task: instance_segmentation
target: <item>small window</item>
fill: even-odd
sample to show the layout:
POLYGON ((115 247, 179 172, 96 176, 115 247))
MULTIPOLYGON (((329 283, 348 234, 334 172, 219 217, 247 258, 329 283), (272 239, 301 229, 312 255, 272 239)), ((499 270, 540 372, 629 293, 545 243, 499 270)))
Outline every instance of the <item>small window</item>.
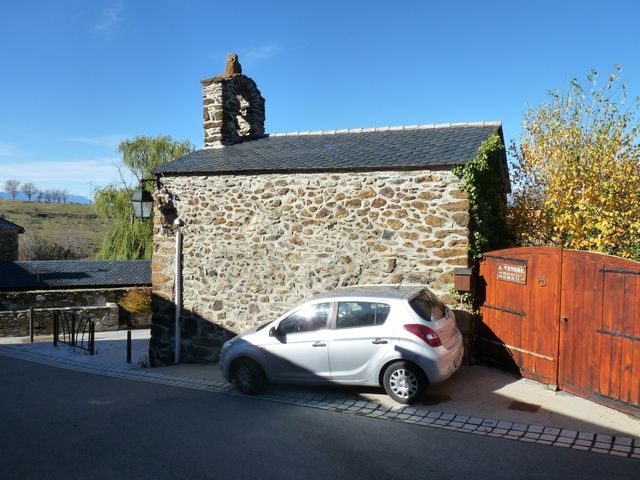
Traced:
POLYGON ((434 321, 444 317, 446 314, 446 308, 436 296, 431 292, 427 290, 423 290, 409 302, 413 310, 423 319, 429 321, 434 321))
POLYGON ((280 334, 289 334, 313 331, 320 330, 326 328, 330 312, 330 303, 323 303, 310 306, 306 306, 281 321, 278 329, 280 334))
POLYGON ((386 304, 363 302, 340 302, 338 308, 338 315, 336 325, 336 329, 382 325, 386 320, 390 311, 390 306, 386 304))

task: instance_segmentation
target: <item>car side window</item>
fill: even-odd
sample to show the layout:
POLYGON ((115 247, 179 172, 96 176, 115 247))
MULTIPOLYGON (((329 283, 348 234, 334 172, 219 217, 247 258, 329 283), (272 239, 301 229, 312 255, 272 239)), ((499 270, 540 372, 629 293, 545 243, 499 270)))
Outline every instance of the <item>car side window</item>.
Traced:
POLYGON ((330 312, 330 303, 323 303, 304 307, 282 320, 279 325, 279 333, 285 335, 320 330, 326 328, 330 312))
POLYGON ((336 329, 350 328, 381 325, 386 321, 390 311, 390 306, 386 304, 365 302, 340 302, 338 306, 338 314, 336 324, 336 329))

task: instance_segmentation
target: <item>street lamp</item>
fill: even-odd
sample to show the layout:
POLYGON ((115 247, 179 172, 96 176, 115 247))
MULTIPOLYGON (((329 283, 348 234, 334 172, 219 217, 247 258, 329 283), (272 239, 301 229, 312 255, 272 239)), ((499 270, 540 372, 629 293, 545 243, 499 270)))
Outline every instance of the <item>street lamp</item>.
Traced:
POLYGON ((151 193, 145 189, 142 183, 141 183, 138 188, 133 194, 131 198, 131 202, 135 216, 140 219, 145 220, 151 217, 151 215, 153 204, 153 197, 151 193))

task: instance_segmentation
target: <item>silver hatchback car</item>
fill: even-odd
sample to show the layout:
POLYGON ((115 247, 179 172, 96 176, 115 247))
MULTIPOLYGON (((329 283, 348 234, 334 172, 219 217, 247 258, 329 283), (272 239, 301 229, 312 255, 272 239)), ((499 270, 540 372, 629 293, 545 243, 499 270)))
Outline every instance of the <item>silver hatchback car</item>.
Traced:
POLYGON ((235 382, 241 393, 257 394, 267 382, 284 383, 330 383, 350 385, 383 386, 388 395, 399 403, 409 404, 419 399, 427 385, 442 382, 451 376, 461 365, 463 354, 462 337, 456 325, 454 314, 431 292, 423 286, 361 286, 335 290, 306 300, 275 320, 249 330, 226 342, 222 347, 219 364, 226 379, 235 382))

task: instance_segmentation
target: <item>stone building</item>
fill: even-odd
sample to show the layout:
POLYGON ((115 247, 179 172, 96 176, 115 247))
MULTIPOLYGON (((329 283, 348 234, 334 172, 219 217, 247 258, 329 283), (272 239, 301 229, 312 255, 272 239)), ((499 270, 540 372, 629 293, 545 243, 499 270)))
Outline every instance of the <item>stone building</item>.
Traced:
POLYGON ((116 330, 124 325, 126 313, 116 304, 133 288, 147 288, 151 286, 150 262, 146 260, 120 261, 56 260, 52 261, 28 261, 0 262, 0 336, 25 336, 29 334, 29 316, 33 314, 35 335, 52 334, 52 311, 60 309, 69 309, 92 316, 96 324, 96 331, 116 330))
MULTIPOLYGON (((174 359, 176 230, 159 211, 171 211, 179 217, 181 238, 180 273, 180 361, 216 360, 221 343, 233 334, 277 316, 299 300, 319 291, 357 284, 424 283, 450 301, 454 268, 469 265, 469 200, 453 168, 474 159, 482 142, 494 134, 503 135, 498 122, 408 126, 264 135, 264 100, 252 79, 236 73, 203 80, 205 148, 157 168, 156 208, 152 276, 154 295, 150 355, 152 366, 170 363, 174 359)), ((508 185, 506 159, 502 153, 498 174, 504 178, 505 196, 508 185)))
POLYGON ((24 228, 14 223, 9 221, 4 218, 0 217, 0 261, 13 261, 18 260, 19 250, 19 234, 24 233, 24 228))

